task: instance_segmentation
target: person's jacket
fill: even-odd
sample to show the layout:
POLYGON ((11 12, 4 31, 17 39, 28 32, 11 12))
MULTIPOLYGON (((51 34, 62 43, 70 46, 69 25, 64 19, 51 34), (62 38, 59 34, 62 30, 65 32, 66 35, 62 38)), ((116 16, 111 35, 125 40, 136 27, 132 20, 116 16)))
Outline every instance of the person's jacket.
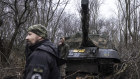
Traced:
POLYGON ((58 48, 59 53, 60 57, 60 58, 64 59, 68 59, 67 58, 69 52, 69 48, 68 44, 64 43, 63 43, 59 45, 58 48))
POLYGON ((57 65, 58 54, 56 46, 48 40, 44 40, 38 43, 33 46, 28 47, 27 45, 27 47, 25 52, 27 53, 25 53, 26 57, 26 63, 24 75, 24 79, 60 79, 60 74, 58 64, 57 65))

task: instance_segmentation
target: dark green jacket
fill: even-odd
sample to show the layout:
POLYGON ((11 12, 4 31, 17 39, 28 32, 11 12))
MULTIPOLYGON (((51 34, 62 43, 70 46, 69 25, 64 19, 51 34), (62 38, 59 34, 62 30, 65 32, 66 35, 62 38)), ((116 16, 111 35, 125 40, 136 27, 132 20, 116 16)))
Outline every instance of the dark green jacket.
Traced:
POLYGON ((62 44, 58 46, 58 50, 59 52, 60 58, 64 59, 68 59, 67 58, 69 51, 69 45, 65 43, 62 44))

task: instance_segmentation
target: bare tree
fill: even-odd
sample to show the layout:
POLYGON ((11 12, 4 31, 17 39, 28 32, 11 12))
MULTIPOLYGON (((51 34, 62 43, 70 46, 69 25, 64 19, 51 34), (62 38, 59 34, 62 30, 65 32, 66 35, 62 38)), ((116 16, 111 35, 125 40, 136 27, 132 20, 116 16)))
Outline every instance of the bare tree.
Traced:
POLYGON ((120 45, 119 51, 123 62, 121 66, 124 70, 123 71, 120 72, 122 73, 116 76, 120 76, 120 78, 132 79, 139 79, 139 74, 140 76, 139 72, 140 72, 139 66, 140 64, 138 64, 139 60, 139 39, 138 41, 139 33, 139 18, 140 14, 139 16, 140 9, 139 11, 139 4, 140 6, 139 0, 118 0, 118 12, 119 10, 118 18, 118 22, 117 26, 119 26, 119 28, 118 28, 120 32, 119 35, 120 39, 120 43, 119 47, 120 45), (125 66, 126 64, 125 69, 124 69, 123 65, 125 64, 125 66), (127 74, 127 78, 126 77, 127 74), (124 4, 126 5, 123 5, 124 4))
POLYGON ((90 23, 89 21, 90 25, 89 29, 90 27, 90 30, 91 28, 90 33, 95 34, 99 34, 102 27, 101 23, 102 24, 101 22, 104 20, 100 20, 99 17, 99 13, 100 7, 103 2, 102 0, 90 0, 89 6, 90 12, 89 11, 90 15, 90 23))
MULTIPOLYGON (((2 53, 7 57, 9 57, 10 53, 12 48, 17 35, 20 27, 26 22, 28 18, 31 11, 31 7, 30 5, 31 1, 29 0, 19 0, 21 1, 16 0, 12 1, 6 0, 1 0, 0 3, 4 5, 5 13, 6 15, 4 16, 6 21, 10 20, 8 24, 5 24, 7 25, 9 24, 10 27, 12 32, 10 35, 11 35, 11 39, 7 39, 9 40, 8 46, 6 48, 5 52, 2 53)), ((2 57, 2 61, 5 62, 6 62, 5 56, 3 59, 2 57)))
POLYGON ((125 1, 118 0, 119 4, 120 8, 119 6, 121 13, 122 11, 122 13, 121 17, 122 15, 121 20, 123 22, 125 26, 124 31, 125 29, 124 33, 125 39, 125 44, 127 47, 127 43, 132 42, 134 43, 132 44, 136 44, 138 40, 136 40, 138 36, 137 37, 138 33, 137 35, 138 31, 137 21, 138 23, 137 19, 139 19, 137 17, 138 13, 139 9, 138 11, 140 5, 137 3, 140 1, 136 0, 132 1, 128 0, 123 0, 125 1), (126 5, 121 5, 124 4, 126 5))

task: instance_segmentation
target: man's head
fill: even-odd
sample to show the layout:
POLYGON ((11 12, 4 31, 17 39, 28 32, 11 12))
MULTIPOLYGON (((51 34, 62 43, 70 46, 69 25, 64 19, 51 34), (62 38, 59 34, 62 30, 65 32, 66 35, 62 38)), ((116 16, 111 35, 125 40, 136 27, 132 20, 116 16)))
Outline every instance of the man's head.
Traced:
POLYGON ((64 38, 60 38, 60 40, 61 44, 65 42, 65 38, 63 37, 64 38))
POLYGON ((26 37, 27 42, 30 46, 33 45, 38 42, 43 40, 47 38, 47 32, 46 27, 40 24, 35 25, 31 26, 28 28, 28 35, 26 37))

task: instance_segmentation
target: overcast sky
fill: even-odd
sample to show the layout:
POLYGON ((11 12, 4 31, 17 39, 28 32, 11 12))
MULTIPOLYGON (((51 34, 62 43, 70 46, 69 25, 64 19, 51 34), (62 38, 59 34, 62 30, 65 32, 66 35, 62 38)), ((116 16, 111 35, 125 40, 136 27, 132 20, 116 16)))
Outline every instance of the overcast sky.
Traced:
MULTIPOLYGON (((116 0, 102 0, 104 1, 100 8, 100 14, 101 18, 107 18, 108 19, 112 17, 115 17, 117 12, 116 4, 116 0)), ((67 7, 66 10, 68 13, 77 14, 77 10, 76 6, 78 1, 82 2, 79 0, 70 0, 70 2, 67 7)))
POLYGON ((112 16, 115 17, 117 13, 116 0, 104 0, 104 2, 101 6, 100 9, 100 13, 102 17, 107 18, 111 18, 112 16))

